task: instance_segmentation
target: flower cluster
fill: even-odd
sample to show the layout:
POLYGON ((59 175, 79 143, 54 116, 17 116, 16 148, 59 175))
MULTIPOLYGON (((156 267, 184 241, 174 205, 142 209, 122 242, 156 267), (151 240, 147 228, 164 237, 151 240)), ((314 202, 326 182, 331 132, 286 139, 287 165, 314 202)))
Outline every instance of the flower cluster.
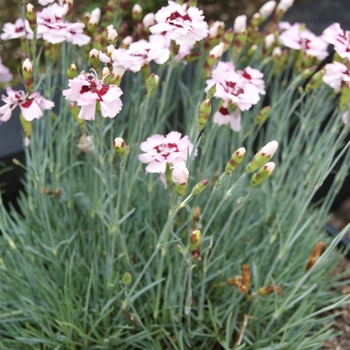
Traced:
MULTIPOLYGON (((69 10, 68 4, 62 4, 62 6, 56 3, 54 3, 37 13, 36 20, 37 21, 36 34, 37 38, 42 38, 50 43, 55 44, 66 41, 79 46, 85 45, 91 41, 90 37, 83 33, 86 24, 80 22, 72 23, 65 20, 65 17, 69 10)), ((28 20, 17 19, 15 24, 5 23, 3 27, 3 34, 1 34, 1 39, 5 40, 28 37, 26 38, 32 41, 34 33, 30 27, 28 20)))
POLYGON ((260 99, 260 95, 265 93, 265 84, 263 78, 263 73, 250 67, 246 67, 243 71, 236 70, 233 62, 219 62, 216 68, 212 72, 212 78, 207 81, 206 92, 215 85, 216 91, 213 96, 222 100, 219 110, 214 114, 214 123, 221 125, 230 124, 232 130, 237 131, 241 131, 241 112, 247 110, 257 103, 260 99))

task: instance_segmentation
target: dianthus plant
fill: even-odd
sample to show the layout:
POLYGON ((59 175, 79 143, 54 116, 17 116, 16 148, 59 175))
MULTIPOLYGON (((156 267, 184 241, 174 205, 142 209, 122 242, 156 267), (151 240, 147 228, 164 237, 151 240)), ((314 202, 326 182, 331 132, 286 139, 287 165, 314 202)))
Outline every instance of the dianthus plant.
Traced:
POLYGON ((1 40, 18 40, 22 56, 21 88, 10 85, 14 75, 4 57, 0 61, 0 83, 8 88, 1 95, 0 128, 6 128, 15 117, 21 120, 25 162, 14 159, 14 165, 25 169, 24 189, 18 200, 19 210, 0 208, 0 347, 7 349, 317 349, 332 335, 330 310, 347 302, 336 293, 339 280, 329 274, 343 255, 335 249, 345 230, 333 240, 323 233, 329 211, 347 173, 350 94, 349 32, 335 22, 319 36, 308 30, 305 24, 281 22, 283 15, 293 3, 289 0, 268 1, 250 18, 244 15, 237 17, 232 28, 219 21, 208 23, 195 1, 181 3, 169 1, 153 13, 144 13, 140 5, 129 6, 129 2, 112 0, 79 18, 71 1, 41 1, 37 8, 29 4, 21 5, 19 19, 2 27, 1 40), (328 44, 334 45, 335 54, 324 67, 320 63, 327 55, 328 44), (326 179, 332 185, 323 196, 318 191, 326 179), (329 177, 337 165, 337 175, 329 177))

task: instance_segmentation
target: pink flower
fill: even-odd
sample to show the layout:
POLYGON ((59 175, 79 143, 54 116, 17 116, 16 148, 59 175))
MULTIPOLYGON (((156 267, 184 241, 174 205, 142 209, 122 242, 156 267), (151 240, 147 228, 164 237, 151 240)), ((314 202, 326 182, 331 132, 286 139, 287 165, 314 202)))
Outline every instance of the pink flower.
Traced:
POLYGON ((30 40, 34 39, 33 38, 33 32, 30 27, 28 20, 22 21, 24 20, 20 18, 19 17, 14 24, 10 23, 5 23, 2 29, 4 33, 1 34, 1 39, 3 40, 7 40, 26 37, 30 40))
POLYGON ((193 149, 193 145, 187 136, 181 137, 181 133, 173 131, 164 136, 157 134, 151 136, 145 141, 140 144, 140 148, 144 153, 139 155, 138 159, 143 163, 149 164, 146 167, 146 172, 151 173, 156 173, 165 174, 167 163, 174 165, 185 162, 187 160, 193 149))
POLYGON ((90 37, 82 33, 85 26, 83 23, 71 23, 63 19, 68 12, 69 8, 67 4, 61 6, 55 3, 45 8, 40 12, 37 13, 37 34, 38 38, 42 38, 47 41, 53 44, 59 43, 65 41, 67 41, 80 46, 87 44, 90 40, 90 37))
POLYGON ((323 35, 322 36, 325 41, 333 45, 335 50, 341 58, 346 58, 350 61, 350 31, 345 31, 341 28, 339 23, 334 23, 331 25, 323 31, 323 35))
POLYGON ((2 60, 0 57, 0 83, 2 83, 7 82, 12 80, 12 75, 7 67, 2 64, 2 60))
POLYGON ((342 85, 343 81, 349 83, 350 83, 350 73, 347 67, 343 64, 338 62, 334 62, 334 63, 327 64, 325 67, 325 73, 323 77, 323 81, 334 89, 335 93, 340 92, 342 85))
POLYGON ((216 85, 216 91, 214 96, 232 104, 237 106, 242 111, 247 110, 257 103, 260 99, 259 93, 264 94, 265 92, 264 87, 264 83, 262 79, 263 74, 255 69, 248 67, 243 71, 236 71, 233 62, 219 62, 216 68, 212 72, 212 79, 207 80, 206 93, 212 85, 216 85))
POLYGON ((128 50, 131 56, 137 56, 143 58, 143 65, 154 61, 158 64, 163 64, 168 60, 170 53, 169 49, 161 47, 158 43, 153 42, 149 42, 145 40, 139 40, 139 41, 131 43, 128 50))
POLYGON ((34 119, 40 119, 43 115, 43 110, 52 109, 54 106, 54 102, 47 100, 40 95, 40 93, 36 92, 28 96, 23 90, 15 91, 8 87, 6 91, 8 96, 2 95, 2 100, 6 103, 0 109, 0 121, 5 122, 9 120, 12 114, 12 111, 18 106, 20 107, 23 118, 28 121, 32 121, 34 119))
POLYGON ((280 29, 284 30, 280 35, 278 39, 281 44, 292 49, 297 50, 303 50, 309 55, 315 57, 319 60, 322 60, 329 55, 327 50, 328 44, 322 37, 318 37, 303 25, 299 23, 291 24, 282 21, 279 25, 280 29))
POLYGON ((188 8, 186 3, 182 5, 178 4, 173 1, 168 1, 168 6, 161 8, 155 15, 155 20, 157 24, 149 28, 150 32, 154 34, 159 34, 164 33, 169 39, 174 40, 177 44, 182 45, 190 46, 203 39, 208 35, 208 25, 204 20, 203 12, 196 7, 192 6, 188 8))
POLYGON ((106 85, 98 79, 96 72, 92 73, 87 73, 83 71, 75 79, 70 79, 68 84, 70 89, 63 90, 63 94, 66 98, 68 100, 76 102, 78 106, 82 106, 78 116, 80 119, 89 120, 95 120, 96 103, 99 101, 102 115, 104 117, 114 118, 122 109, 122 102, 120 98, 123 92, 118 86, 112 85, 106 85))

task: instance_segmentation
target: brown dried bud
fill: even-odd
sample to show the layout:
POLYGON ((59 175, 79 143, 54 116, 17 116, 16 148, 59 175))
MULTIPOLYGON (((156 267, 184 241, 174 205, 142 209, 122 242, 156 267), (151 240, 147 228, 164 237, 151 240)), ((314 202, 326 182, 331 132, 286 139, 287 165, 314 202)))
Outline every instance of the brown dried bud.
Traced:
POLYGON ((242 276, 235 276, 237 277, 229 278, 227 280, 227 284, 230 285, 237 286, 239 288, 242 286, 243 282, 242 276))
POLYGON ((323 242, 318 242, 315 246, 309 258, 308 265, 307 263, 306 271, 309 271, 315 264, 318 258, 323 254, 326 249, 326 244, 323 242))

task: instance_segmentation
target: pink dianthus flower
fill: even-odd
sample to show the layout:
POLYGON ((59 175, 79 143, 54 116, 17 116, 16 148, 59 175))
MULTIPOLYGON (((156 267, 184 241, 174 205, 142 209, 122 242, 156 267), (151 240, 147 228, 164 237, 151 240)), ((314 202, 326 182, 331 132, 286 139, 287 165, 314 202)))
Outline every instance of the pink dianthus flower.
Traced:
POLYGON ((327 64, 325 67, 325 73, 323 77, 323 81, 334 89, 334 92, 340 92, 342 85, 343 81, 349 84, 350 84, 350 73, 348 68, 343 64, 338 62, 334 62, 334 63, 327 64))
POLYGON ((345 31, 341 28, 339 23, 334 23, 324 30, 322 36, 324 40, 328 43, 334 45, 334 49, 338 54, 341 58, 347 58, 350 62, 350 31, 345 31))
POLYGON ((168 38, 175 41, 179 45, 183 45, 190 46, 203 39, 208 35, 208 25, 204 20, 203 12, 194 6, 188 7, 186 3, 181 5, 173 1, 168 1, 168 6, 161 8, 155 15, 156 24, 150 27, 149 29, 152 34, 160 34, 164 33, 168 38))
POLYGON ((291 25, 287 22, 279 22, 279 29, 283 30, 278 39, 281 44, 292 49, 297 50, 304 50, 309 56, 315 57, 319 60, 322 60, 328 56, 328 53, 327 49, 328 45, 326 41, 321 37, 317 36, 305 27, 305 25, 298 23, 291 25))
POLYGON ((48 100, 44 98, 37 92, 33 93, 28 96, 23 90, 15 91, 11 88, 6 88, 7 96, 3 95, 1 99, 6 103, 0 107, 0 121, 5 122, 9 120, 12 114, 12 111, 18 106, 20 107, 23 118, 28 121, 32 121, 34 119, 40 119, 43 115, 43 110, 51 110, 54 106, 54 102, 48 100))
POLYGON ((77 103, 77 105, 81 107, 78 117, 85 120, 95 120, 96 105, 97 101, 99 102, 102 116, 105 117, 113 118, 122 110, 122 102, 120 97, 123 93, 119 87, 114 85, 107 85, 98 79, 96 72, 92 73, 87 73, 83 71, 75 78, 69 80, 68 84, 70 88, 62 91, 66 99, 77 103))
POLYGON ((146 172, 151 173, 165 174, 167 165, 167 163, 173 166, 177 164, 186 162, 193 149, 193 145, 187 136, 181 137, 182 135, 180 132, 172 131, 165 136, 158 134, 153 135, 147 138, 148 139, 140 144, 140 148, 144 153, 139 155, 138 159, 143 163, 149 164, 146 167, 146 172))
POLYGON ((3 32, 0 36, 2 40, 9 40, 19 38, 23 38, 27 37, 30 40, 34 39, 33 38, 33 32, 30 27, 28 20, 24 19, 24 22, 22 18, 18 18, 14 24, 10 23, 9 22, 4 24, 2 28, 3 32))

